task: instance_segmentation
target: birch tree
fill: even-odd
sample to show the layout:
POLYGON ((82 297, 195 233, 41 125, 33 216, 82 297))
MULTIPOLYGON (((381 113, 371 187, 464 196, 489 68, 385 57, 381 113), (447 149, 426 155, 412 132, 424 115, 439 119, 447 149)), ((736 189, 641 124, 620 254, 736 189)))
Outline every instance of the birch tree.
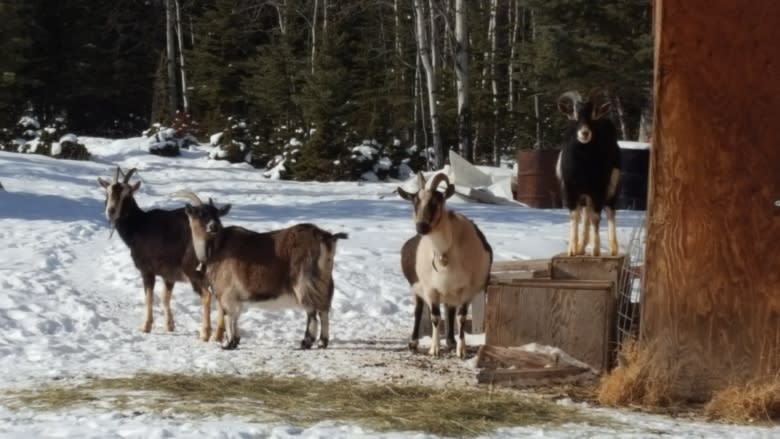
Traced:
POLYGON ((469 40, 467 20, 467 7, 464 0, 455 0, 455 24, 454 67, 456 76, 457 90, 458 120, 458 127, 459 149, 464 158, 470 162, 474 162, 473 148, 471 134, 471 115, 469 73, 469 40))
POLYGON ((165 6, 166 10, 166 52, 168 80, 169 116, 172 122, 178 106, 178 97, 176 75, 176 62, 175 53, 174 30, 174 16, 172 2, 174 0, 166 0, 165 6))
POLYGON ((178 44, 178 48, 180 60, 179 64, 181 81, 182 100, 183 110, 185 113, 189 113, 189 108, 187 94, 187 87, 183 41, 181 18, 180 5, 179 0, 175 0, 176 18, 176 31, 178 44))
MULTIPOLYGON (((429 111, 431 127, 431 134, 435 156, 437 169, 444 167, 444 161, 437 107, 437 86, 436 75, 434 69, 435 64, 431 61, 436 57, 435 44, 429 44, 427 32, 425 23, 427 15, 422 0, 414 0, 417 33, 416 31, 416 36, 419 56, 425 72, 429 106, 429 111)), ((433 23, 432 10, 431 12, 431 25, 433 23)))

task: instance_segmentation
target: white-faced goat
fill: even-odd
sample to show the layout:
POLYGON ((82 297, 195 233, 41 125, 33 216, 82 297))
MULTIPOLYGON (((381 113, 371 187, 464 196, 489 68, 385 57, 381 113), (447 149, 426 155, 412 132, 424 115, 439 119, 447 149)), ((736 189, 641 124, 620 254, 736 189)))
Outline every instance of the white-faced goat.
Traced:
POLYGON ((567 255, 571 256, 584 254, 589 240, 589 227, 593 228, 592 256, 600 256, 599 227, 602 209, 606 210, 608 222, 608 235, 610 254, 617 255, 618 251, 615 223, 615 213, 616 193, 620 178, 620 153, 615 125, 606 116, 609 112, 610 105, 599 89, 593 89, 585 101, 577 91, 567 92, 560 96, 558 103, 559 110, 572 121, 564 135, 563 145, 555 169, 561 185, 563 203, 570 213, 570 235, 567 255), (582 235, 578 233, 581 211, 585 212, 582 235))
POLYGON ((329 313, 334 291, 332 273, 337 240, 348 238, 346 233, 330 233, 312 224, 299 224, 281 230, 259 233, 235 226, 222 228, 220 217, 227 213, 231 205, 224 206, 217 211, 211 201, 205 205, 194 193, 181 191, 178 195, 188 197, 195 205, 186 204, 185 210, 190 222, 193 243, 199 260, 205 265, 206 278, 225 312, 226 339, 223 349, 235 349, 239 343, 238 320, 244 305, 249 304, 268 309, 279 308, 303 308, 307 314, 305 335, 300 348, 309 349, 317 338, 318 314, 321 321, 319 346, 326 349, 329 339, 329 313))
MULTIPOLYGON (((156 275, 163 278, 165 286, 162 302, 166 320, 166 326, 169 331, 174 331, 174 322, 170 307, 171 296, 175 282, 189 280, 194 291, 201 296, 203 316, 200 338, 207 341, 211 332, 210 317, 211 297, 203 281, 203 274, 197 271, 198 262, 193 247, 188 219, 183 208, 172 210, 155 209, 147 211, 140 209, 134 198, 134 193, 139 189, 141 182, 130 185, 130 180, 137 169, 130 169, 120 182, 121 169, 117 167, 111 182, 98 177, 98 184, 106 190, 105 209, 106 217, 130 250, 132 260, 141 274, 145 295, 146 317, 142 327, 142 332, 150 332, 153 321, 153 296, 156 275)), ((224 325, 220 320, 214 335, 215 340, 221 339, 224 325)))
POLYGON ((432 343, 429 354, 439 356, 440 348, 439 322, 440 316, 439 304, 446 304, 448 313, 448 344, 450 348, 455 344, 453 319, 456 307, 459 336, 457 342, 457 355, 464 359, 466 354, 464 329, 469 304, 476 295, 484 290, 488 282, 493 258, 492 250, 485 237, 476 225, 463 215, 446 209, 445 201, 453 195, 455 188, 444 174, 437 174, 431 181, 430 187, 426 188, 423 173, 418 173, 418 193, 408 193, 399 187, 398 191, 401 197, 412 202, 414 209, 413 217, 418 235, 406 242, 402 249, 401 263, 403 272, 410 284, 415 298, 415 318, 412 336, 409 345, 412 350, 416 350, 418 341, 418 329, 424 301, 430 308, 432 329, 432 343), (440 182, 446 183, 445 193, 437 190, 440 182))

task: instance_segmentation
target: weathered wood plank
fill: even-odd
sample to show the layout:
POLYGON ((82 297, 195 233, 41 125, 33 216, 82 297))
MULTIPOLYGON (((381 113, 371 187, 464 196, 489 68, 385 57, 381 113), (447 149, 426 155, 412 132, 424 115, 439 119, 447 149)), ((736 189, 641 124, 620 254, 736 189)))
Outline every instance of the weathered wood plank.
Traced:
POLYGON ((527 271, 531 272, 538 271, 545 271, 549 272, 550 259, 532 259, 530 260, 521 260, 499 261, 494 261, 491 268, 491 272, 514 271, 527 271))
POLYGON ((524 280, 519 284, 491 284, 488 288, 485 329, 486 345, 517 346, 533 342, 558 347, 578 359, 597 369, 604 369, 609 366, 611 336, 614 324, 615 308, 612 282, 596 281, 556 281, 524 280))
POLYGON ((780 198, 780 149, 778 145, 777 122, 780 118, 780 61, 780 8, 775 0, 740 2, 729 0, 655 0, 655 121, 650 166, 650 188, 642 302, 641 337, 655 349, 653 368, 676 368, 671 398, 704 399, 723 386, 765 376, 774 376, 780 368, 780 219, 774 201, 780 198))
POLYGON ((575 366, 557 366, 548 368, 532 368, 512 370, 508 369, 484 369, 479 371, 477 375, 477 382, 481 384, 492 384, 515 387, 524 387, 554 384, 564 379, 584 375, 592 376, 591 372, 587 369, 579 368, 575 366))

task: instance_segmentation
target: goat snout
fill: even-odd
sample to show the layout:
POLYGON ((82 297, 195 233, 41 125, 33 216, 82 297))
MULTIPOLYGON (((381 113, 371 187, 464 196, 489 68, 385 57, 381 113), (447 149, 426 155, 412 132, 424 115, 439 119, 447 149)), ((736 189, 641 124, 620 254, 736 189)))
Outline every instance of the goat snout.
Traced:
POLYGON ((589 143, 591 141, 592 137, 592 131, 587 127, 581 127, 577 132, 577 139, 580 143, 585 144, 589 143))
POLYGON ((214 233, 218 231, 219 229, 219 225, 214 221, 209 221, 206 226, 206 231, 209 233, 214 233))
POLYGON ((429 223, 425 222, 420 222, 416 223, 416 229, 419 234, 424 235, 428 234, 431 230, 431 226, 429 223))
POLYGON ((113 218, 116 212, 116 208, 114 207, 108 207, 106 211, 109 218, 109 219, 113 218))

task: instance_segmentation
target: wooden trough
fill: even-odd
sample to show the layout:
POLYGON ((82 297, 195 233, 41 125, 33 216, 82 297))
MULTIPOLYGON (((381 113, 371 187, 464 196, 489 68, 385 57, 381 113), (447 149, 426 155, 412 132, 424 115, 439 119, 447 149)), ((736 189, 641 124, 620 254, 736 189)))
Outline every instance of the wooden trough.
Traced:
MULTIPOLYGON (((533 343, 556 347, 599 372, 609 369, 613 361, 618 284, 625 257, 570 257, 558 256, 546 260, 495 262, 483 304, 484 313, 476 305, 472 314, 472 324, 474 328, 484 327, 486 355, 494 355, 496 350, 533 343)), ((529 382, 544 382, 545 376, 552 382, 568 376, 582 375, 583 369, 567 365, 547 364, 542 367, 532 362, 527 363, 528 355, 514 355, 518 361, 511 365, 503 364, 478 359, 478 366, 483 368, 478 377, 478 381, 510 385, 529 382)))

